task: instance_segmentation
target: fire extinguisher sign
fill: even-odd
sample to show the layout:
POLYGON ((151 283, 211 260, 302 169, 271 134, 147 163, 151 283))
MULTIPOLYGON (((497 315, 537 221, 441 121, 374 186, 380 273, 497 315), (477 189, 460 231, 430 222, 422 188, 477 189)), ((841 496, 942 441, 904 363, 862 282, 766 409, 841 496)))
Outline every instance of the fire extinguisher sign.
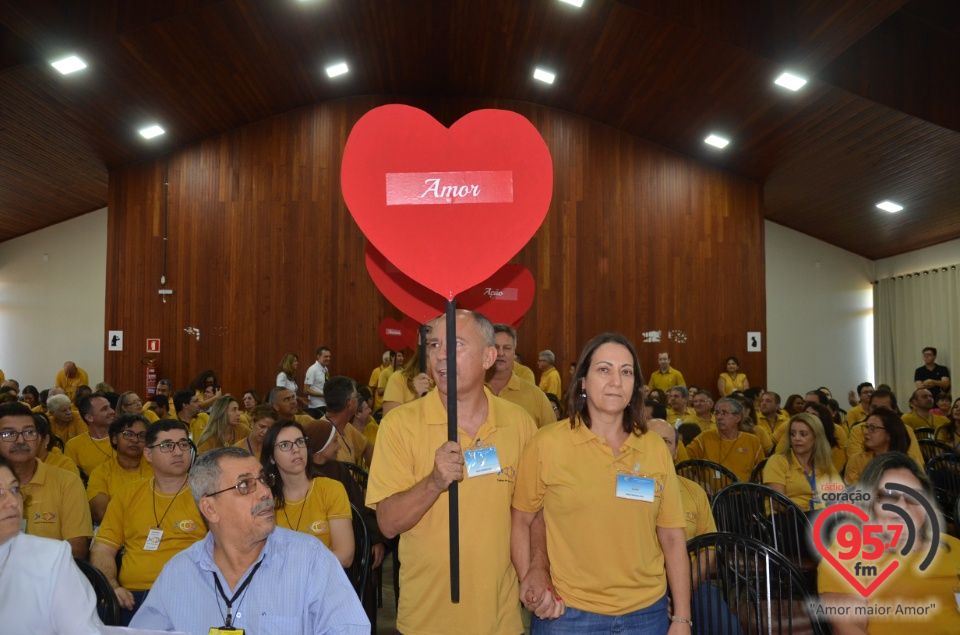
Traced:
POLYGON ((146 353, 160 353, 160 338, 154 339, 146 339, 146 353))

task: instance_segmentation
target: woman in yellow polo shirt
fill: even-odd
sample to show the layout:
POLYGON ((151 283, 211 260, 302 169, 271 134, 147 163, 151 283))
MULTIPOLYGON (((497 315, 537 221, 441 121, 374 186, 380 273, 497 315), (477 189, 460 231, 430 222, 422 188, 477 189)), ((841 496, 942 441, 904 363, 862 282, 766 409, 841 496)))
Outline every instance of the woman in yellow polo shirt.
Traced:
POLYGON ((209 421, 197 441, 199 455, 210 450, 233 445, 238 441, 250 435, 250 428, 241 422, 239 403, 235 398, 229 395, 218 397, 211 409, 209 421))
POLYGON ((740 365, 738 358, 734 356, 729 356, 725 362, 725 372, 720 374, 717 384, 720 397, 725 397, 736 391, 743 391, 749 388, 749 382, 746 375, 739 372, 740 365))
POLYGON ((953 403, 949 410, 945 415, 949 418, 949 422, 937 428, 935 435, 935 439, 947 443, 952 446, 955 450, 960 449, 960 397, 953 403))
POLYGON ((145 409, 143 403, 138 394, 132 391, 129 391, 121 394, 118 398, 116 410, 116 415, 125 414, 137 414, 146 417, 149 423, 154 423, 160 419, 152 410, 145 409))
POLYGON ((337 481, 321 476, 309 453, 308 440, 301 425, 293 420, 279 420, 267 433, 261 453, 261 463, 265 472, 274 475, 273 493, 275 502, 276 522, 278 526, 315 536, 327 546, 338 559, 343 567, 349 567, 353 561, 355 546, 350 505, 344 486, 337 481))
POLYGON ((900 417, 896 412, 886 408, 876 408, 871 413, 864 424, 863 441, 864 451, 849 457, 844 476, 845 482, 849 485, 856 484, 868 463, 876 457, 888 452, 900 452, 907 453, 910 446, 910 438, 900 417))
POLYGON ((647 430, 643 415, 640 366, 633 345, 622 335, 608 333, 592 338, 581 354, 570 393, 568 410, 573 417, 542 428, 527 445, 518 466, 514 499, 512 546, 514 563, 521 580, 521 600, 528 608, 535 607, 548 591, 566 610, 555 619, 531 618, 532 633, 610 633, 615 622, 624 633, 691 633, 690 576, 684 531, 685 521, 680 491, 671 456, 661 437, 647 430), (530 552, 540 541, 531 541, 531 530, 537 533, 537 513, 542 510, 546 536, 546 554, 530 552), (672 616, 668 616, 667 581, 672 595, 672 616))
POLYGON ((914 631, 929 635, 960 634, 960 615, 956 601, 957 574, 960 569, 960 540, 946 534, 946 523, 937 515, 939 533, 935 534, 927 509, 934 514, 938 514, 932 483, 911 457, 900 452, 889 452, 878 456, 866 467, 860 480, 860 493, 869 495, 869 500, 857 503, 869 518, 865 523, 851 519, 863 539, 863 546, 850 560, 839 556, 850 553, 851 544, 830 547, 834 562, 845 569, 849 577, 843 577, 827 557, 820 562, 817 578, 819 598, 836 634, 867 633, 871 635, 894 635, 914 631), (899 563, 890 575, 865 596, 847 580, 852 579, 866 589, 895 563, 899 563), (876 558, 868 559, 863 555, 874 550, 877 543, 887 548, 876 558), (881 525, 881 532, 872 532, 869 547, 867 527, 862 525, 881 525), (921 572, 920 566, 935 547, 937 551, 921 572), (903 554, 909 540, 913 541, 911 549, 903 554))
POLYGON ((833 463, 831 448, 820 418, 808 413, 802 413, 792 417, 788 423, 785 448, 768 459, 763 471, 763 481, 765 485, 789 498, 806 512, 825 508, 823 493, 843 490, 842 480, 833 463))

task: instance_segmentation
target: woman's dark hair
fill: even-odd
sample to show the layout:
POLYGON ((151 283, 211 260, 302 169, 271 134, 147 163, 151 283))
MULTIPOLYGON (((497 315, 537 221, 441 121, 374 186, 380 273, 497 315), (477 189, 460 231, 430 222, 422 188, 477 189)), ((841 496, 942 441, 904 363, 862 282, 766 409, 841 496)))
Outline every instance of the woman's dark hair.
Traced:
POLYGON ((889 445, 888 452, 898 452, 907 453, 910 445, 910 439, 903 423, 899 415, 895 412, 887 408, 877 408, 872 410, 868 417, 876 417, 881 420, 890 440, 889 445))
POLYGON ((21 394, 29 394, 33 396, 36 402, 36 405, 40 405, 40 394, 35 386, 31 385, 27 385, 22 389, 21 394))
POLYGON ((73 403, 79 410, 79 405, 82 400, 86 397, 90 395, 94 392, 88 385, 81 385, 76 388, 73 399, 73 403))
POLYGON ((653 400, 665 405, 667 404, 667 400, 666 395, 663 390, 656 388, 648 391, 647 398, 653 400))
POLYGON ((634 368, 634 387, 628 404, 623 412, 622 426, 625 431, 639 436, 647 432, 643 408, 638 406, 640 401, 644 382, 637 354, 633 345, 625 336, 615 333, 603 333, 591 339, 586 345, 580 355, 569 391, 567 412, 570 419, 571 429, 578 425, 578 418, 589 428, 591 424, 585 392, 582 385, 590 369, 593 355, 599 347, 608 343, 621 345, 629 350, 634 368))
POLYGON ((211 378, 213 379, 213 386, 217 386, 217 379, 214 370, 204 370, 193 379, 189 385, 190 391, 198 392, 202 395, 207 385, 207 380, 211 378))
MULTIPOLYGON (((295 427, 306 437, 303 427, 295 421, 287 419, 281 419, 269 428, 264 439, 261 451, 261 464, 265 473, 271 473, 276 481, 271 489, 275 502, 275 507, 278 511, 284 507, 283 483, 280 471, 273 459, 279 433, 286 428, 295 427)), ((306 471, 306 475, 310 480, 321 475, 318 468, 311 459, 306 448, 304 447, 306 471)))
POLYGON ((783 410, 792 416, 793 403, 798 400, 803 402, 803 397, 798 394, 791 394, 786 400, 783 405, 783 410))
POLYGON ((259 405, 263 403, 259 394, 256 390, 252 389, 248 389, 243 392, 240 402, 240 405, 243 406, 243 398, 248 394, 252 395, 255 401, 255 405, 259 405))
POLYGON ((948 441, 953 446, 957 446, 957 428, 960 421, 955 420, 953 416, 953 412, 956 407, 958 402, 960 402, 960 397, 952 403, 950 410, 946 415, 949 420, 948 423, 942 425, 937 428, 935 435, 935 439, 948 441))
POLYGON ((838 447, 838 442, 835 433, 833 416, 827 407, 815 402, 807 402, 803 411, 814 410, 822 425, 824 430, 824 435, 832 447, 838 447))
POLYGON ((557 419, 560 420, 563 415, 563 406, 558 397, 551 393, 546 393, 547 398, 556 409, 557 419))
POLYGON ((731 361, 732 361, 737 365, 739 370, 740 364, 739 359, 735 356, 730 356, 725 360, 724 365, 725 366, 731 361))

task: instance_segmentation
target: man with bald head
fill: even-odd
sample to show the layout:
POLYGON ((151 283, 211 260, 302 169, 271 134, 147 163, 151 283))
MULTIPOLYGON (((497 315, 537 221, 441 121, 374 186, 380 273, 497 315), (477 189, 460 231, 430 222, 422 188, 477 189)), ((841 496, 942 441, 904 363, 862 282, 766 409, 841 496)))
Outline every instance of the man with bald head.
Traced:
POLYGON ((86 372, 71 361, 67 361, 61 370, 57 373, 55 381, 55 386, 63 389, 65 393, 72 401, 77 388, 82 385, 89 385, 89 378, 86 372))

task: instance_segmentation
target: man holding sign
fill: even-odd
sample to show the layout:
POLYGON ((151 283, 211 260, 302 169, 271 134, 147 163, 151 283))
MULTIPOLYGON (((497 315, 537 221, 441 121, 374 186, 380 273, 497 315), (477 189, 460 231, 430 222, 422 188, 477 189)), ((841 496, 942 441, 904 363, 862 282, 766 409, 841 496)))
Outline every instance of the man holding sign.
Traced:
POLYGON ((485 373, 497 359, 493 326, 483 315, 457 310, 455 351, 459 443, 447 441, 447 354, 455 345, 447 342, 445 316, 427 323, 426 349, 436 386, 427 396, 392 410, 381 423, 368 485, 367 504, 375 508, 382 532, 389 538, 400 534, 400 583, 403 590, 398 608, 397 630, 405 635, 452 633, 487 635, 517 635, 523 632, 519 600, 519 583, 510 558, 511 504, 519 455, 537 429, 532 419, 522 408, 495 397, 484 385, 485 373), (449 541, 448 486, 459 480, 462 593, 460 603, 451 602, 449 588, 449 541))

